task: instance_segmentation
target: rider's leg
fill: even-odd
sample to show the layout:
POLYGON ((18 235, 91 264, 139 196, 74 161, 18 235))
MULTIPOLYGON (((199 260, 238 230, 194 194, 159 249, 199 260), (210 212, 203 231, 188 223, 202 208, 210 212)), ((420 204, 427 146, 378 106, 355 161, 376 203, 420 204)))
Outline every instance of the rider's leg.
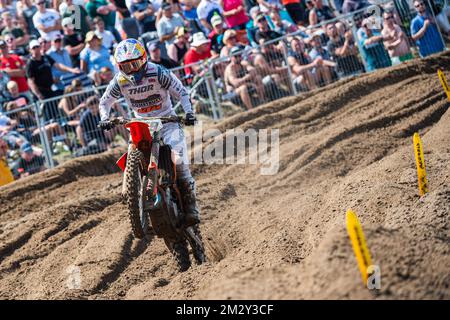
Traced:
POLYGON ((189 166, 186 143, 183 130, 178 124, 170 123, 165 125, 161 132, 165 144, 170 145, 172 150, 176 156, 176 166, 177 182, 181 195, 186 215, 186 223, 188 226, 197 224, 200 222, 199 215, 199 210, 196 198, 195 181, 190 171, 189 166))

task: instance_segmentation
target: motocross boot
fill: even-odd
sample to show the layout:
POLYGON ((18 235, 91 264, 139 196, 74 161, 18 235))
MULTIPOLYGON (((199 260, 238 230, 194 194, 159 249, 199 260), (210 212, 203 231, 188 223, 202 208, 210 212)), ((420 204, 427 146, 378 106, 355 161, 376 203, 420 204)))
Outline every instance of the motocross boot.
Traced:
POLYGON ((199 214, 199 210, 196 199, 195 185, 195 181, 192 177, 185 179, 178 179, 178 187, 179 187, 183 203, 185 214, 185 223, 187 227, 195 225, 200 223, 199 214))

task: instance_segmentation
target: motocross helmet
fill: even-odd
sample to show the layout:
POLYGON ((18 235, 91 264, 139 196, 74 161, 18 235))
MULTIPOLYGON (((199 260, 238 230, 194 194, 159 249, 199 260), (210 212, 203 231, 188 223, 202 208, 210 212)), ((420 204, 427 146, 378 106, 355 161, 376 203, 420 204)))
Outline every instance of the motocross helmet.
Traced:
POLYGON ((145 48, 141 42, 135 39, 127 39, 120 42, 115 49, 114 58, 123 77, 134 85, 136 85, 142 80, 144 76, 146 71, 147 61, 147 54, 145 48))

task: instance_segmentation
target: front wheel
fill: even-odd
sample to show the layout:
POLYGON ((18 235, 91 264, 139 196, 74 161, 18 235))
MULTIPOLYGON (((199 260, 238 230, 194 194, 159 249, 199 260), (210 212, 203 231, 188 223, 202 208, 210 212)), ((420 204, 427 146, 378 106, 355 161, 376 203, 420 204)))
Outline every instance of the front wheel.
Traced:
POLYGON ((126 197, 129 216, 133 233, 136 238, 141 239, 145 236, 149 228, 149 223, 147 213, 145 210, 146 192, 146 179, 143 168, 144 161, 144 157, 141 151, 137 150, 133 150, 128 156, 126 168, 126 197))

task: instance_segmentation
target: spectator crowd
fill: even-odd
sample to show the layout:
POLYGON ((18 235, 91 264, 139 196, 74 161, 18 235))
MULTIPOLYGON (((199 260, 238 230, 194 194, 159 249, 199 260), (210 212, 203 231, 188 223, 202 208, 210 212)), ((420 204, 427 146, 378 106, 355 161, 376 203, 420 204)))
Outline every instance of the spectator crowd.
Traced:
MULTIPOLYGON (((17 155, 11 167, 14 178, 34 173, 45 167, 40 142, 42 135, 38 127, 43 128, 52 147, 59 143, 65 151, 80 155, 104 151, 112 145, 115 133, 127 137, 125 132, 113 132, 108 135, 95 128, 98 120, 98 90, 86 95, 76 94, 88 88, 100 88, 110 82, 117 71, 112 56, 115 47, 122 39, 137 38, 145 43, 150 61, 175 70, 176 75, 187 85, 193 85, 210 72, 223 96, 245 109, 250 109, 262 103, 296 92, 314 89, 341 78, 401 63, 417 56, 424 57, 443 50, 450 38, 450 7, 445 0, 393 0, 379 6, 379 10, 362 10, 380 2, 371 0, 0 0, 0 137, 1 157, 6 157, 13 152, 17 155), (38 102, 39 109, 25 107, 33 102, 38 102), (39 126, 36 112, 43 118, 39 126), (218 61, 208 66, 204 61, 218 61)), ((207 88, 203 82, 198 91, 200 96, 208 96, 207 88)), ((124 109, 117 105, 117 112, 124 114, 124 109)))

